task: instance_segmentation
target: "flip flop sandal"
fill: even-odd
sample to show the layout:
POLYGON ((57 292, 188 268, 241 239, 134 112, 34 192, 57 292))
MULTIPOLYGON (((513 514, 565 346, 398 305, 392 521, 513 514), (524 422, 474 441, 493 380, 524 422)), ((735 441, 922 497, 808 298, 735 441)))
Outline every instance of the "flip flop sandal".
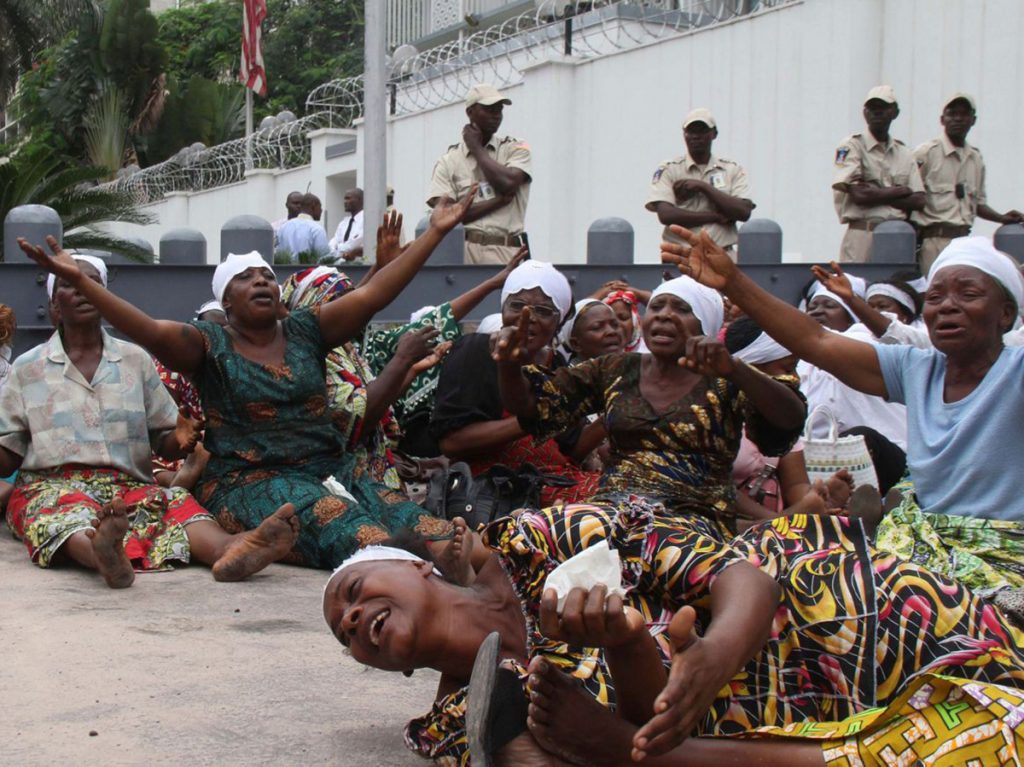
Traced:
POLYGON ((491 767, 493 763, 492 755, 527 729, 528 702, 519 676, 512 671, 498 666, 498 659, 501 642, 498 632, 492 632, 481 645, 474 664, 467 695, 466 729, 471 761, 474 767, 491 767))

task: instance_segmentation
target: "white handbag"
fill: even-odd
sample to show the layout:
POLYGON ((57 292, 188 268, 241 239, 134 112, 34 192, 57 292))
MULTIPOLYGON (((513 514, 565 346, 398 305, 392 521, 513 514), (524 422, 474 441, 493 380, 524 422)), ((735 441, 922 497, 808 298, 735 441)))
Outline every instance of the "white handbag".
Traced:
POLYGON ((805 425, 804 442, 804 456, 808 476, 812 484, 817 480, 827 481, 838 471, 845 469, 852 475, 856 487, 868 485, 878 488, 878 480, 872 459, 862 435, 838 436, 838 423, 833 413, 828 407, 821 405, 814 408, 808 417, 805 425), (822 416, 829 419, 829 429, 827 439, 813 439, 813 426, 816 420, 822 416))

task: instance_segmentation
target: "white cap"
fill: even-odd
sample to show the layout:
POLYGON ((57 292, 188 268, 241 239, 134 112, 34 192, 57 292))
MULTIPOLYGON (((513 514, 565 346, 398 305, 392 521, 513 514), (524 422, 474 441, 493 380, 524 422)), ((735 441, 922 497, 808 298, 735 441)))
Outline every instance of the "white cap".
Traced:
POLYGON ((709 109, 702 107, 692 110, 686 117, 683 123, 684 130, 693 123, 698 122, 702 122, 712 129, 716 128, 716 121, 709 109))
POLYGON ((956 92, 946 99, 943 105, 943 110, 949 107, 953 102, 960 100, 966 101, 970 107, 972 111, 976 111, 976 104, 972 96, 963 92, 956 92))
POLYGON ((866 104, 872 100, 880 100, 891 105, 897 103, 896 95, 892 86, 888 85, 878 85, 869 90, 864 102, 866 104))
POLYGON ((512 102, 501 93, 495 86, 486 83, 482 83, 473 86, 469 91, 466 97, 466 108, 470 107, 476 104, 480 104, 485 106, 489 106, 500 102, 510 106, 512 102))

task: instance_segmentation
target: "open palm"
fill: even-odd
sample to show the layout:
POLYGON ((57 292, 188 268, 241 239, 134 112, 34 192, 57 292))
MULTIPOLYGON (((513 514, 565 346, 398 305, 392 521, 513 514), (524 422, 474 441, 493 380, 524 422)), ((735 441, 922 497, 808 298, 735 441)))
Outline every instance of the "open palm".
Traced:
POLYGON ((671 231, 688 243, 684 245, 667 242, 662 242, 662 263, 675 263, 683 274, 691 277, 706 286, 718 290, 724 290, 737 272, 736 266, 728 254, 703 231, 698 233, 673 224, 671 231))
POLYGON ((18 238, 17 242, 22 251, 42 268, 68 283, 75 284, 81 278, 82 274, 78 264, 67 252, 63 250, 54 236, 47 236, 46 241, 52 255, 48 254, 41 246, 32 245, 24 238, 18 238))
POLYGON ((431 224, 445 232, 449 231, 462 221, 477 194, 478 184, 473 184, 465 196, 454 203, 446 198, 441 198, 434 207, 431 217, 431 224))

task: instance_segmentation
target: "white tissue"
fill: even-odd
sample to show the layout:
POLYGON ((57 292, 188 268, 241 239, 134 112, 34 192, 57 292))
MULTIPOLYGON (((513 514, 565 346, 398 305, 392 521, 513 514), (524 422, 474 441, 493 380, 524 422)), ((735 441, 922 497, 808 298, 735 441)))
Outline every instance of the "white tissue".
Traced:
POLYGON ((323 481, 322 485, 332 494, 350 501, 358 505, 358 500, 346 489, 347 488, 332 475, 323 481))
POLYGON ((618 551, 610 549, 606 539, 565 561, 549 574, 543 589, 554 588, 558 596, 557 609, 560 614, 563 609, 565 600, 572 588, 581 588, 588 591, 595 586, 602 584, 606 586, 608 596, 615 594, 625 598, 625 593, 621 581, 621 563, 618 551))

